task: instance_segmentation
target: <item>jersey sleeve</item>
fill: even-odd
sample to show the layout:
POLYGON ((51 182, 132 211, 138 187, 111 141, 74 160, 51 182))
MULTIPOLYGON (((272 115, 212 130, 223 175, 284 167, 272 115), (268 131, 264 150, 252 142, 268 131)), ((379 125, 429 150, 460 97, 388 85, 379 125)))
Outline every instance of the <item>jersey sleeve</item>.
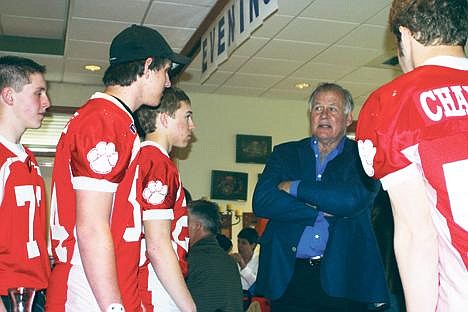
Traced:
POLYGON ((81 189, 98 190, 114 192, 117 184, 122 180, 125 172, 130 162, 136 136, 131 133, 128 126, 132 122, 130 117, 125 115, 121 116, 115 113, 111 115, 104 113, 91 114, 79 121, 79 129, 68 129, 73 132, 70 165, 73 177, 73 185, 75 189, 81 189), (113 118, 113 122, 109 122, 109 118, 113 118))
POLYGON ((356 139, 358 143, 359 152, 362 164, 365 171, 368 175, 377 179, 382 179, 396 172, 406 168, 412 163, 412 159, 415 154, 412 148, 417 145, 418 132, 417 128, 418 120, 417 115, 411 114, 411 112, 405 112, 403 100, 399 95, 397 91, 385 88, 373 93, 365 103, 360 113, 356 130, 356 139))
POLYGON ((179 187, 179 181, 177 173, 172 170, 171 164, 167 161, 152 158, 146 162, 146 166, 142 168, 146 174, 144 175, 140 199, 143 213, 143 220, 173 220, 175 217, 174 212, 174 208, 176 201, 177 192, 179 187))

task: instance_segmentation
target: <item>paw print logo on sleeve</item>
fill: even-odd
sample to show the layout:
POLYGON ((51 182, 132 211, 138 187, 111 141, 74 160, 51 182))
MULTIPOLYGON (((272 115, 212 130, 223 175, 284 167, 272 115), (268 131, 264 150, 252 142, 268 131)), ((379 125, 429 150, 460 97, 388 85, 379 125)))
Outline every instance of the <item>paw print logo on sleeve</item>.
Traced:
POLYGON ((373 145, 372 141, 371 141, 367 139, 365 141, 359 140, 358 143, 358 148, 363 168, 367 175, 371 177, 373 177, 375 172, 373 167, 374 159, 376 153, 376 149, 373 145))
POLYGON ((87 156, 87 160, 89 161, 91 169, 95 172, 99 174, 106 174, 110 172, 115 166, 117 162, 118 158, 118 152, 115 151, 115 145, 112 143, 108 143, 101 141, 93 148, 88 152, 87 156))
POLYGON ((166 184, 165 186, 161 181, 157 180, 157 181, 149 181, 146 187, 143 191, 143 198, 149 203, 153 205, 159 204, 163 202, 168 192, 168 188, 166 184))

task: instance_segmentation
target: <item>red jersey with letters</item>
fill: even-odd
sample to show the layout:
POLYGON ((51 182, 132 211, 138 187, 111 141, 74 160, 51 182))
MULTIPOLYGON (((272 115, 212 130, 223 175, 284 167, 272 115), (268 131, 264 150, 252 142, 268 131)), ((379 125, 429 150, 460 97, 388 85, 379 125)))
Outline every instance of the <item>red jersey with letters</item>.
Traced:
POLYGON ((47 288, 50 271, 50 264, 47 250, 46 233, 47 227, 45 187, 37 161, 31 152, 20 144, 13 144, 0 135, 0 295, 8 296, 8 288, 25 287, 40 289, 47 288))
POLYGON ((139 147, 139 141, 132 117, 118 100, 107 94, 99 93, 94 94, 88 102, 78 110, 64 129, 56 150, 56 157, 53 171, 52 184, 51 212, 50 216, 52 248, 55 264, 47 294, 47 311, 64 311, 66 305, 67 311, 82 311, 95 309, 96 301, 93 296, 82 267, 76 237, 76 221, 75 190, 87 190, 114 193, 122 180, 131 161, 137 154, 139 147))
POLYGON ((430 64, 419 67, 375 91, 366 102, 360 114, 356 134, 363 167, 368 175, 378 178, 386 189, 398 183, 404 183, 406 175, 421 175, 426 181, 426 192, 432 207, 432 216, 439 235, 439 279, 440 283, 438 307, 438 311, 460 311, 468 307, 468 168, 468 58, 437 57, 429 60, 430 64))
POLYGON ((159 282, 150 262, 145 255, 146 249, 142 227, 142 220, 171 220, 171 228, 172 244, 181 265, 182 272, 186 277, 187 271, 186 253, 188 249, 188 223, 185 196, 177 167, 170 159, 165 149, 152 141, 146 141, 141 144, 140 152, 131 168, 136 173, 127 175, 117 190, 114 214, 117 216, 112 218, 112 231, 115 244, 120 286, 126 311, 138 311, 141 300, 148 311, 170 311, 174 304, 159 282), (120 217, 127 212, 127 219, 120 217))

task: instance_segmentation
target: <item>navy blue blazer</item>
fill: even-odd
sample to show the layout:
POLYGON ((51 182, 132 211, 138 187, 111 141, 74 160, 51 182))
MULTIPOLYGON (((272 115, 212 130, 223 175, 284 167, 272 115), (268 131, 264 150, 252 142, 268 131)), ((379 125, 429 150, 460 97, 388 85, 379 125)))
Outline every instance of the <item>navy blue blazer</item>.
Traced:
POLYGON ((311 137, 299 141, 285 143, 275 147, 255 188, 253 199, 253 210, 257 216, 270 219, 260 240, 260 250, 259 267, 256 283, 256 292, 272 299, 277 299, 283 295, 292 276, 296 258, 296 248, 306 225, 313 225, 319 211, 324 211, 335 216, 327 219, 330 223, 329 238, 321 265, 321 279, 322 287, 330 296, 341 297, 363 302, 389 302, 383 266, 376 239, 372 228, 370 215, 375 197, 380 187, 380 182, 370 178, 365 174, 360 161, 356 142, 347 138, 342 153, 329 162, 319 182, 315 181, 316 160, 311 145, 311 137), (277 189, 279 182, 300 179, 297 198, 277 189))

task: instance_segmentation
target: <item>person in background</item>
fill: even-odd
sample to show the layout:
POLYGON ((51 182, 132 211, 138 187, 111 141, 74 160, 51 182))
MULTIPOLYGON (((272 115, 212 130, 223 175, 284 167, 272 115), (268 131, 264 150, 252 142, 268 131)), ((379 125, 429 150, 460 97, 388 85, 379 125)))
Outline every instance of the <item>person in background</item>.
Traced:
POLYGON ((13 56, 0 57, 0 240, 0 311, 13 311, 12 303, 8 293, 9 288, 27 287, 37 289, 33 304, 33 311, 42 311, 45 301, 44 291, 47 287, 50 273, 50 266, 47 248, 47 227, 45 186, 38 163, 32 152, 19 142, 26 129, 36 129, 40 127, 50 102, 46 92, 47 86, 44 76, 47 69, 30 59, 13 56))
POLYGON ((363 165, 368 175, 380 180, 390 196, 395 226, 394 247, 404 291, 407 311, 466 311, 468 304, 468 193, 466 189, 468 182, 468 62, 464 50, 468 34, 468 2, 464 0, 428 0, 424 1, 394 0, 390 10, 389 20, 390 28, 396 38, 399 62, 404 74, 373 92, 364 105, 358 120, 356 136, 363 165))
POLYGON ((187 285, 197 306, 197 312, 204 312, 223 311, 236 312, 243 311, 243 298, 242 289, 239 272, 234 261, 219 245, 216 239, 216 235, 220 226, 220 220, 219 209, 216 203, 205 200, 194 200, 188 206, 189 228, 190 243, 189 252, 187 257, 189 272, 187 279, 187 285))
POLYGON ((346 129, 352 122, 353 101, 350 92, 335 83, 321 83, 311 94, 309 101, 311 137, 298 141, 281 144, 275 147, 255 188, 253 199, 253 208, 255 215, 269 219, 260 241, 259 269, 255 286, 256 292, 272 300, 272 311, 367 311, 368 304, 386 303, 389 299, 382 262, 370 219, 370 211, 381 184, 366 175, 361 165, 356 142, 345 137, 346 129))
POLYGON ((122 304, 122 295, 118 287, 113 240, 110 229, 110 222, 115 192, 127 169, 137 154, 140 144, 132 113, 142 105, 158 106, 164 89, 171 85, 168 73, 173 63, 187 64, 189 59, 173 52, 163 37, 155 30, 144 26, 132 25, 119 33, 111 42, 109 64, 103 78, 105 92, 96 92, 85 105, 80 107, 64 129, 58 144, 52 178, 51 212, 50 216, 52 249, 55 265, 51 275, 46 307, 49 312, 74 311, 124 311, 122 304))
POLYGON ((242 229, 239 233, 237 237, 237 243, 238 253, 234 253, 231 255, 234 259, 238 265, 240 273, 242 285, 244 292, 248 292, 250 288, 255 282, 257 274, 258 268, 258 255, 254 252, 258 242, 258 232, 253 228, 247 227, 242 229))
POLYGON ((135 161, 130 167, 124 179, 117 190, 115 205, 111 228, 114 239, 120 287, 123 297, 126 311, 139 311, 141 301, 146 311, 197 311, 183 278, 187 273, 186 253, 188 249, 188 223, 185 192, 181 182, 178 170, 169 155, 172 147, 185 147, 190 142, 195 126, 192 118, 193 114, 190 100, 183 90, 172 87, 165 90, 159 106, 155 108, 144 105, 136 113, 142 130, 145 135, 138 155, 135 161))
POLYGON ((216 233, 216 238, 218 242, 222 249, 226 251, 228 254, 232 251, 233 245, 231 239, 225 235, 220 233, 216 233))

